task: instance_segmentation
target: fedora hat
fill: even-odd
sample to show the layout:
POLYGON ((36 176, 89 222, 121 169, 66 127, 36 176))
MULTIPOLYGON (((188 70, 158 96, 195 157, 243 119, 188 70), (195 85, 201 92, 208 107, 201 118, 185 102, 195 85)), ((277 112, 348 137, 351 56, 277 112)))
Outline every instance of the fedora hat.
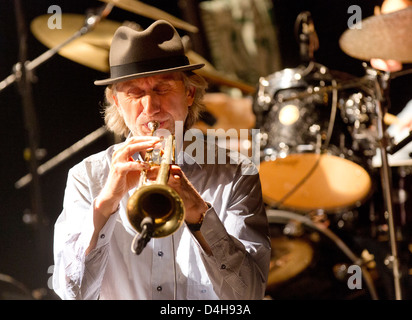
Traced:
POLYGON ((95 80, 94 85, 107 85, 123 81, 160 74, 178 71, 186 71, 198 69, 204 66, 204 64, 190 64, 189 59, 185 56, 184 47, 181 39, 175 28, 169 22, 162 20, 158 20, 141 32, 127 26, 122 26, 117 29, 113 37, 110 49, 109 57, 110 71, 110 78, 101 80, 95 80))

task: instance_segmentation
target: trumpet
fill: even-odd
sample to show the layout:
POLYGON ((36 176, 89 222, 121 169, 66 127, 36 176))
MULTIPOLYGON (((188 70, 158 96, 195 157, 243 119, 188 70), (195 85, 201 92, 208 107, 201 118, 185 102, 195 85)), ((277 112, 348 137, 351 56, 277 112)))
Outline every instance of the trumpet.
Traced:
MULTIPOLYGON (((155 181, 149 181, 147 178, 147 170, 142 170, 136 190, 128 200, 127 207, 127 216, 130 223, 134 229, 138 232, 134 238, 131 247, 132 252, 136 254, 140 254, 152 237, 155 238, 165 237, 172 234, 179 229, 183 222, 185 213, 183 201, 180 196, 174 189, 167 185, 169 177, 170 165, 174 159, 175 155, 175 140, 173 135, 169 135, 165 141, 165 147, 163 151, 159 149, 147 149, 144 161, 153 166, 160 166, 158 174, 155 181)), ((154 121, 149 123, 149 127, 152 135, 159 126, 158 122, 154 121)))

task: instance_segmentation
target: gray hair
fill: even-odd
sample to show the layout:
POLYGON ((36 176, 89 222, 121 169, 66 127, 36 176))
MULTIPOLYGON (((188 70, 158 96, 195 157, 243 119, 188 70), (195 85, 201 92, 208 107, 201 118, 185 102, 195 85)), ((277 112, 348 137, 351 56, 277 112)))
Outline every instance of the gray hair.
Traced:
MULTIPOLYGON (((189 108, 187 117, 184 124, 184 131, 190 129, 196 122, 199 118, 200 113, 205 109, 203 102, 203 97, 206 91, 207 83, 204 78, 190 71, 188 72, 181 72, 182 78, 186 88, 195 87, 195 95, 193 103, 189 108)), ((127 137, 130 131, 130 130, 125 123, 123 117, 119 112, 112 96, 115 94, 115 84, 106 87, 105 92, 105 102, 103 106, 103 113, 106 126, 108 129, 117 135, 127 137)))

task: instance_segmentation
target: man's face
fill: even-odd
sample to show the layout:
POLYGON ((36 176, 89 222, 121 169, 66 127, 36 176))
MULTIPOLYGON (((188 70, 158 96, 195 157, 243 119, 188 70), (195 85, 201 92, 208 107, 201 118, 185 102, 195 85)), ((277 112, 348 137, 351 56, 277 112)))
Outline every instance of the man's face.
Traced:
POLYGON ((158 121, 160 124, 159 129, 164 129, 168 130, 173 134, 175 130, 175 121, 185 121, 188 113, 188 108, 192 105, 194 98, 194 88, 186 89, 180 73, 171 73, 169 74, 159 75, 130 80, 117 84, 114 98, 116 105, 126 124, 131 131, 133 135, 150 135, 151 131, 148 127, 149 121, 158 121))

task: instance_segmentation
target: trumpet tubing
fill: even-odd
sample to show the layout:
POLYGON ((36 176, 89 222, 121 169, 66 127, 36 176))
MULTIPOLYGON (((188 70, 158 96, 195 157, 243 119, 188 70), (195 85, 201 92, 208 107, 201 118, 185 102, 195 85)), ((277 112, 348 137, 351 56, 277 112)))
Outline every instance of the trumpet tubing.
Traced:
MULTIPOLYGON (((146 221, 150 221, 151 225, 150 233, 149 237, 164 237, 169 235, 178 230, 183 222, 185 213, 183 201, 180 196, 174 189, 167 185, 169 174, 171 161, 174 157, 174 138, 172 134, 166 139, 166 143, 161 160, 159 171, 155 181, 147 181, 146 177, 147 171, 143 169, 139 182, 138 187, 128 201, 127 208, 127 215, 130 223, 137 232, 142 233, 146 221)), ((154 150, 149 150, 146 154, 145 161, 154 166, 152 159, 154 150)), ((152 135, 158 126, 158 122, 152 125, 152 135)))

